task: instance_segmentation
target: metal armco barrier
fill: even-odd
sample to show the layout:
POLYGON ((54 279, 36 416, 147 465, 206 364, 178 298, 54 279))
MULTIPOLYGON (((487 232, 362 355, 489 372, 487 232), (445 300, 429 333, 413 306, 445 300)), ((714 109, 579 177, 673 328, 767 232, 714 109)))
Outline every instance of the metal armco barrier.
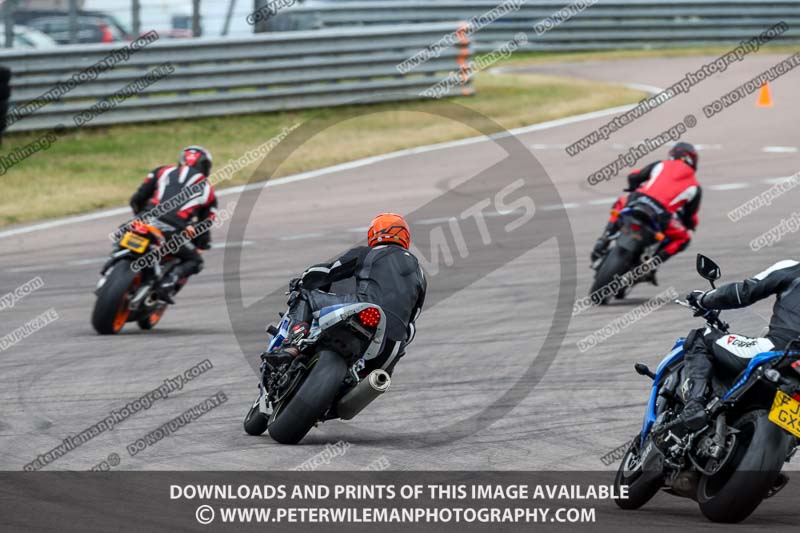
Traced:
MULTIPOLYGON (((453 22, 377 28, 332 29, 261 34, 247 38, 180 40, 161 39, 137 51, 124 61, 93 79, 80 83, 55 102, 48 103, 33 113, 12 123, 8 131, 46 129, 58 126, 75 127, 76 116, 83 116, 102 99, 139 80, 150 71, 166 64, 175 70, 85 123, 91 126, 136 122, 260 112, 418 98, 421 92, 458 71, 470 53, 470 45, 461 43, 403 76, 395 66, 459 26, 453 22)), ((14 108, 36 99, 61 82, 108 56, 118 45, 72 45, 46 50, 0 52, 0 64, 12 69, 10 115, 14 108)), ((473 90, 468 86, 452 88, 451 95, 470 94, 473 90)))
MULTIPOLYGON (((705 45, 710 44, 734 44, 757 35, 768 27, 784 20, 790 28, 781 38, 783 42, 800 40, 800 0, 768 0, 598 0, 510 0, 504 3, 517 7, 472 35, 475 51, 487 52, 508 41, 518 32, 525 32, 531 37, 523 49, 533 51, 563 51, 705 45), (549 30, 537 36, 534 26, 551 18, 557 22, 559 10, 567 20, 543 26, 549 30), (587 6, 584 10, 568 9, 570 5, 587 6)), ((343 1, 304 7, 292 7, 278 13, 266 26, 300 29, 455 21, 467 21, 501 6, 505 0, 432 0, 418 1, 396 0, 375 0, 371 1, 343 1)))

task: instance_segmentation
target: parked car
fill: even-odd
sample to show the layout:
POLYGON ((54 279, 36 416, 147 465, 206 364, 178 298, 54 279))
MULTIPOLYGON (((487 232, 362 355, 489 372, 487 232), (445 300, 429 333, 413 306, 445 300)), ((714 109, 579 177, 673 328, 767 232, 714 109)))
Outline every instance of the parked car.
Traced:
MULTIPOLYGON (((77 19, 78 27, 77 43, 89 43, 127 41, 131 41, 131 35, 119 21, 111 15, 105 13, 93 11, 79 11, 77 19)), ((69 14, 61 11, 47 10, 39 11, 19 11, 15 13, 15 21, 19 24, 24 24, 44 32, 60 44, 70 44, 70 29, 69 14)))
MULTIPOLYGON (((29 27, 18 25, 14 25, 14 39, 12 44, 13 48, 47 48, 57 46, 58 43, 53 39, 44 33, 35 29, 29 27)), ((5 44, 5 28, 0 25, 0 47, 5 44)))

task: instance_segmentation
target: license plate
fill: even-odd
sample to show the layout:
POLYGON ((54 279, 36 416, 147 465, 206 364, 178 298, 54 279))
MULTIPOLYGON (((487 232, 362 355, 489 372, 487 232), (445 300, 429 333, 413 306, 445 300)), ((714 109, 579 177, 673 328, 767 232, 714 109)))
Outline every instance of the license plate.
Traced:
POLYGON ((790 396, 781 391, 777 391, 769 416, 770 421, 796 436, 800 438, 800 402, 796 401, 790 396))
POLYGON ((123 237, 120 242, 120 246, 131 250, 137 253, 143 253, 150 241, 148 239, 131 232, 127 232, 123 237))

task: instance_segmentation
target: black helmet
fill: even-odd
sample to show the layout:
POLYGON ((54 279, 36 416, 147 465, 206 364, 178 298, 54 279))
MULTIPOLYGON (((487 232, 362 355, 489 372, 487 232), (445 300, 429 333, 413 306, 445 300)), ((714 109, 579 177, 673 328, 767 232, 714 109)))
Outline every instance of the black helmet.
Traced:
POLYGON ((698 159, 698 154, 696 149, 691 143, 679 142, 669 151, 669 157, 672 159, 680 159, 697 171, 698 159))
POLYGON ((179 161, 179 165, 185 165, 196 168, 205 175, 209 176, 212 166, 212 154, 201 146, 194 145, 183 148, 179 161))

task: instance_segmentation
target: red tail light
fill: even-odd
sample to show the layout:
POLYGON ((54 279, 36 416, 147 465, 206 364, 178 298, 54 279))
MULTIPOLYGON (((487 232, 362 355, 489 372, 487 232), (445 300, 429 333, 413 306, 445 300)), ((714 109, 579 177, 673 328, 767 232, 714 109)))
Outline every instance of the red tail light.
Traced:
POLYGON ((145 235, 150 232, 147 226, 147 225, 142 222, 138 220, 135 220, 132 224, 132 230, 137 233, 144 235, 145 235))
POLYGON ((101 42, 108 43, 113 42, 114 38, 112 33, 107 26, 101 24, 100 28, 101 34, 102 32, 101 42))
POLYGON ((641 226, 637 224, 631 224, 631 229, 635 231, 637 231, 641 230, 641 226))
POLYGON ((359 313, 359 319, 364 326, 371 327, 376 327, 380 323, 381 315, 380 311, 374 307, 370 307, 363 310, 359 313))

